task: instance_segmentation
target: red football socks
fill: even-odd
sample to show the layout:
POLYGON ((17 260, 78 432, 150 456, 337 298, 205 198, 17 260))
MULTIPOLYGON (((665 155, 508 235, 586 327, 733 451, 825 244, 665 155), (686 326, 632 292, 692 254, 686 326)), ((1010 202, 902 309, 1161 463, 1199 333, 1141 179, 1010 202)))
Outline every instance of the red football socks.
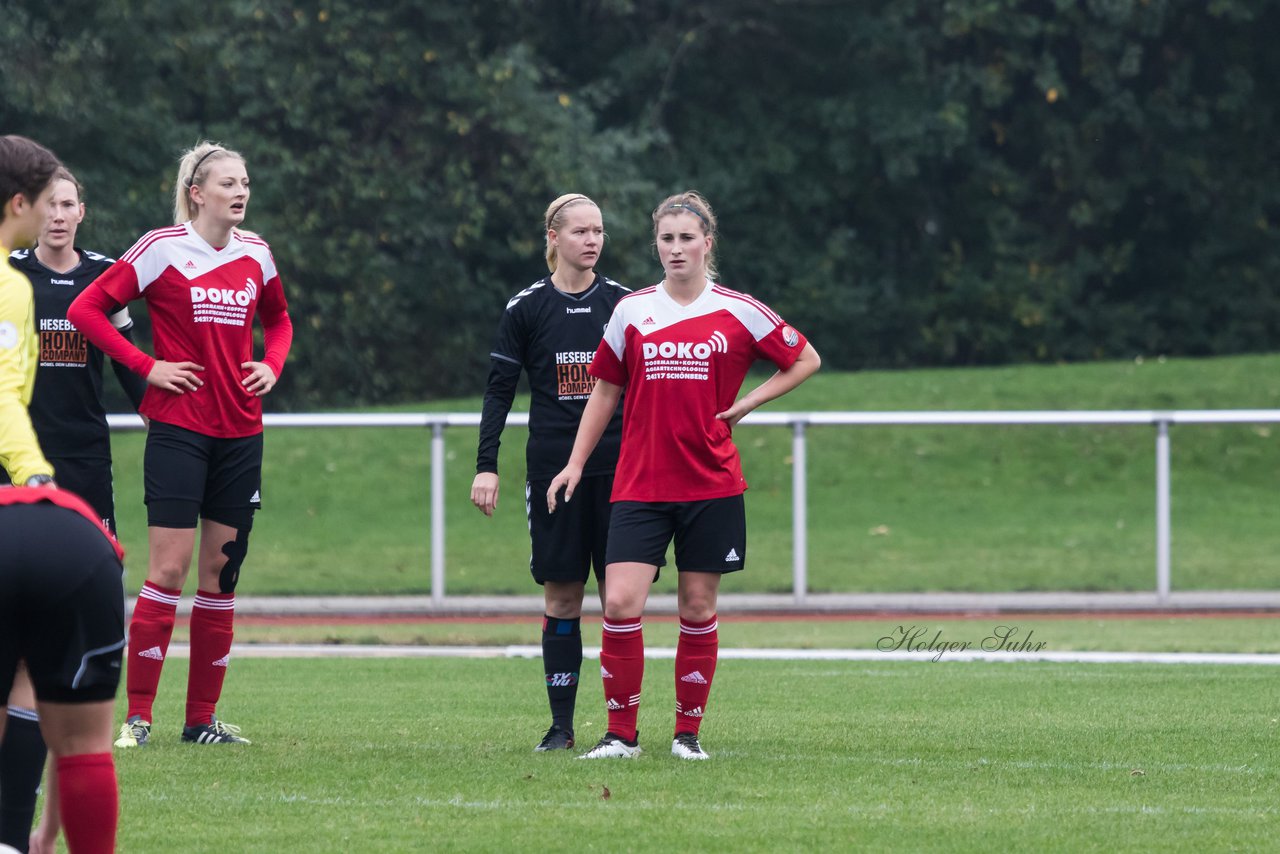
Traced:
POLYGON ((219 698, 229 663, 233 634, 235 594, 212 593, 200 591, 196 596, 192 611, 190 630, 191 637, 186 714, 186 726, 209 725, 219 698))
POLYGON ((704 714, 718 658, 717 618, 714 614, 709 620, 702 622, 688 622, 682 619, 675 660, 676 733, 686 732, 697 734, 704 714))
POLYGON ((109 854, 114 853, 118 820, 118 792, 117 781, 111 753, 64 756, 57 759, 59 797, 62 822, 68 848, 72 854, 109 854))
POLYGON ((164 662, 174 627, 176 609, 181 590, 164 588, 147 581, 140 591, 130 622, 127 673, 128 717, 139 716, 148 723, 152 722, 152 709, 164 662))
POLYGON ((641 618, 612 622, 606 619, 603 624, 602 643, 600 658, 602 678, 607 707, 608 731, 627 741, 635 741, 637 732, 636 725, 644 666, 644 644, 641 618))

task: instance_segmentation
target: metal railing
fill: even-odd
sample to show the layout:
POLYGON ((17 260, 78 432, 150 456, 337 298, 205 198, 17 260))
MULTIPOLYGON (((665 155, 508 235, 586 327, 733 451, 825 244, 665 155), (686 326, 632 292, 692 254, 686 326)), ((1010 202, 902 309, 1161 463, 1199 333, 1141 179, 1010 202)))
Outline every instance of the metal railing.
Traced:
MULTIPOLYGON (((792 428, 792 457, 793 597, 796 604, 804 604, 808 592, 806 434, 808 426, 875 426, 1050 425, 1149 425, 1156 429, 1156 594, 1161 601, 1167 601, 1171 591, 1170 448, 1169 427, 1175 424, 1243 424, 1280 423, 1280 410, 1139 410, 1109 411, 1064 410, 1047 411, 753 412, 741 424, 792 428)), ((449 427, 479 427, 481 415, 470 413, 391 413, 383 414, 267 414, 264 419, 267 427, 414 427, 431 429, 430 505, 431 511, 431 599, 434 605, 443 604, 445 595, 445 429, 449 427)), ((108 415, 111 429, 142 429, 142 422, 136 415, 108 415)), ((506 426, 528 427, 528 413, 510 413, 506 426)))

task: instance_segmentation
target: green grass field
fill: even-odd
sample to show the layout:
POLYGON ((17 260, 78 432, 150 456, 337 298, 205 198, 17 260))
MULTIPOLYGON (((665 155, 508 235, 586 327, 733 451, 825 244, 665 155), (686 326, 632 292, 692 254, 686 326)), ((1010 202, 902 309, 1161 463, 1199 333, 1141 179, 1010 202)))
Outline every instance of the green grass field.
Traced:
MULTIPOLYGON (((809 549, 812 591, 1154 590, 1154 431, 1147 427, 957 427, 827 428, 809 430, 809 549)), ((245 593, 423 593, 429 589, 428 433, 418 429, 278 429, 268 431, 264 496, 240 590, 245 593)), ((998 368, 820 374, 770 410, 1280 408, 1280 355, 1225 358, 998 368)), ((1274 523, 1275 478, 1280 468, 1280 425, 1186 426, 1173 430, 1173 589, 1274 588, 1280 529, 1274 523)), ((469 503, 476 431, 452 428, 447 434, 447 593, 456 594, 531 593, 523 506, 523 429, 507 430, 502 454, 503 492, 495 519, 483 518, 469 503)), ((736 433, 749 483, 750 568, 725 584, 733 592, 790 590, 790 431, 745 425, 736 433)), ((141 501, 141 434, 116 436, 116 488, 122 534, 131 556, 130 586, 137 590, 145 566, 145 518, 141 501)), ((479 411, 479 397, 402 409, 440 411, 479 411)), ((667 573, 657 590, 671 590, 675 573, 667 573)))
MULTIPOLYGON (((646 752, 635 761, 579 762, 572 754, 538 755, 530 751, 545 726, 537 660, 419 660, 240 660, 235 663, 219 710, 256 742, 247 748, 197 747, 178 742, 185 662, 166 667, 151 747, 116 755, 122 795, 121 852, 521 850, 646 851, 1008 850, 1097 851, 1267 850, 1275 844, 1277 770, 1274 747, 1278 734, 1272 667, 1198 666, 722 661, 702 735, 712 760, 689 764, 669 756, 673 696, 671 663, 649 661, 639 729, 646 752)), ((593 742, 604 728, 597 683, 585 677, 577 724, 580 742, 593 742)))

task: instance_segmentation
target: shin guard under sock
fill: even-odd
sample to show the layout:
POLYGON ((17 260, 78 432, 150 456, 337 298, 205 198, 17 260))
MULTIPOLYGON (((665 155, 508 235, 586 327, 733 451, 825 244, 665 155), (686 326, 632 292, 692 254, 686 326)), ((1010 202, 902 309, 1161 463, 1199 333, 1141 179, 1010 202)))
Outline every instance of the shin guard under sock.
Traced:
POLYGON ((687 732, 697 734, 705 711, 718 658, 717 618, 713 615, 709 620, 702 622, 689 622, 681 620, 676 656, 675 677, 676 714, 675 733, 687 732))
POLYGON ((629 620, 613 622, 606 619, 603 626, 601 656, 601 673, 606 701, 609 732, 627 741, 636 740, 638 711, 644 667, 644 645, 641 619, 637 617, 629 620))
POLYGON ((186 714, 186 726, 208 725, 214 713, 228 668, 233 636, 234 608, 234 594, 201 592, 197 593, 191 616, 190 665, 189 669, 186 714))
POLYGON ((575 705, 583 654, 580 626, 580 618, 562 619, 544 616, 542 639, 542 647, 545 681, 553 724, 566 731, 573 732, 575 705))
POLYGON ((164 588, 147 581, 139 593, 130 622, 127 671, 128 717, 138 716, 149 723, 153 721, 152 709, 165 658, 173 631, 180 590, 164 588))

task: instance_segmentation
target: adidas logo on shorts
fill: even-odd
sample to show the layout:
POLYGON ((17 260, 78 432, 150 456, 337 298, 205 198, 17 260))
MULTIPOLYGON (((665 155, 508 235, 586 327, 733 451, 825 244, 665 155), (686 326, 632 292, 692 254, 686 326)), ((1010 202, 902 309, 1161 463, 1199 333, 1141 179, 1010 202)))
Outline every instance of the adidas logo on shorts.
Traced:
POLYGON ((162 650, 157 645, 150 648, 139 652, 137 655, 144 658, 160 661, 164 661, 164 655, 162 650))
POLYGON ((211 666, 225 667, 229 667, 229 652, 228 654, 212 662, 211 666))
POLYGON ((725 562, 737 562, 741 560, 735 549, 731 548, 725 558, 725 562))
POLYGON ((680 681, 693 684, 708 684, 708 680, 698 671, 694 671, 680 678, 680 681))

